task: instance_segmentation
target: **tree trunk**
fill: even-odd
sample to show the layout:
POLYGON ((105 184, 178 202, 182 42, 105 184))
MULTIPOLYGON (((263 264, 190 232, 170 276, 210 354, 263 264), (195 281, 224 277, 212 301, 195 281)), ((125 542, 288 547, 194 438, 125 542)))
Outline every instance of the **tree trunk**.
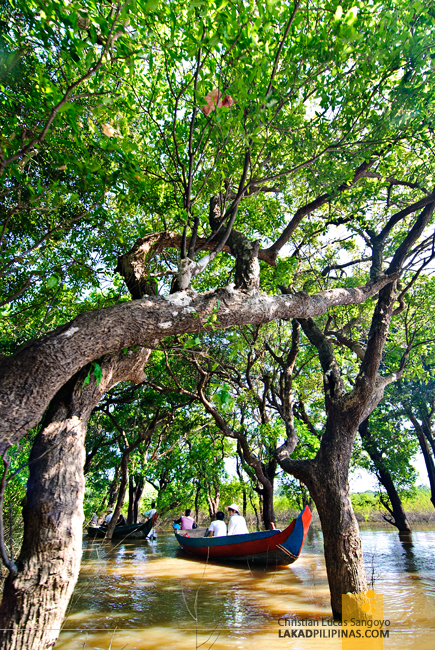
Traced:
POLYGON ((52 648, 56 642, 66 608, 77 578, 80 565, 83 515, 82 508, 84 489, 83 465, 85 457, 84 446, 87 418, 71 412, 72 384, 76 383, 76 378, 54 399, 46 419, 44 427, 35 440, 30 457, 29 475, 26 504, 23 509, 24 535, 21 552, 17 561, 18 571, 17 577, 9 574, 5 584, 0 614, 1 628, 7 628, 0 631, 0 647, 9 650, 52 648))
POLYGON ((431 429, 431 425, 430 420, 426 423, 423 419, 422 425, 423 431, 426 438, 431 448, 433 456, 435 456, 435 440, 431 429))
POLYGON ((306 485, 315 504, 320 518, 324 541, 324 555, 331 597, 331 606, 334 617, 340 619, 342 614, 342 595, 346 593, 362 594, 367 587, 359 528, 350 499, 348 476, 351 452, 358 425, 358 418, 355 413, 340 417, 338 411, 333 411, 328 417, 320 448, 315 459, 302 461, 293 460, 278 453, 279 463, 285 471, 292 474, 306 485))
POLYGON ((392 524, 401 532, 411 532, 411 528, 407 519, 405 511, 390 474, 387 470, 379 468, 378 473, 378 477, 380 481, 385 488, 387 492, 391 507, 390 509, 387 504, 383 504, 391 514, 392 519, 390 519, 384 515, 385 521, 392 524))
POLYGON ((207 485, 207 499, 210 517, 212 520, 216 519, 216 516, 219 509, 220 493, 219 485, 217 484, 211 483, 207 485), (212 492, 213 489, 214 495, 212 492))
POLYGON ((363 555, 358 524, 351 504, 347 478, 343 481, 334 472, 329 475, 322 473, 322 479, 311 492, 319 514, 324 540, 324 551, 328 580, 331 596, 331 606, 334 617, 341 618, 342 608, 342 595, 346 593, 363 593, 367 588, 363 555))
POLYGON ((246 487, 244 483, 242 483, 242 495, 243 493, 242 507, 243 517, 245 517, 246 519, 247 501, 247 494, 246 487))
POLYGON ((133 477, 130 477, 129 484, 129 498, 128 515, 127 524, 135 524, 138 522, 139 512, 139 503, 143 493, 144 487, 144 482, 143 477, 137 475, 133 477))
POLYGON ((114 529, 116 525, 122 509, 125 499, 128 480, 128 465, 130 454, 124 452, 122 458, 120 466, 120 484, 117 501, 112 518, 108 525, 105 537, 105 541, 110 541, 112 538, 114 529))
POLYGON ((271 522, 275 523, 275 519, 273 499, 274 495, 274 487, 273 480, 266 481, 263 484, 263 488, 261 492, 262 499, 263 505, 263 522, 265 530, 272 530, 271 522))
POLYGON ((129 495, 128 508, 127 521, 127 525, 131 525, 137 523, 137 518, 135 521, 134 512, 135 490, 134 476, 129 475, 129 495))
POLYGON ((331 606, 334 617, 341 618, 342 608, 342 595, 348 593, 360 594, 366 590, 367 586, 359 527, 350 501, 348 475, 351 452, 356 433, 357 423, 352 424, 348 419, 341 420, 337 417, 330 417, 327 422, 324 437, 340 439, 343 444, 331 449, 321 448, 312 466, 305 482, 316 505, 321 523, 324 540, 324 550, 327 573, 331 596, 331 606))
POLYGON ((199 481, 198 481, 195 494, 195 521, 198 522, 199 512, 199 494, 200 496, 201 485, 199 481))
POLYGON ((107 508, 113 508, 115 503, 117 493, 118 493, 119 478, 120 470, 120 466, 119 464, 115 471, 115 475, 109 489, 108 494, 108 501, 107 508))
POLYGON ((261 528, 260 523, 260 519, 259 514, 257 508, 255 504, 255 500, 252 498, 252 494, 249 494, 249 499, 255 514, 256 518, 256 527, 257 531, 260 531, 261 528))
POLYGON ((242 496, 242 513, 244 518, 246 518, 247 500, 247 492, 245 482, 244 482, 240 464, 240 452, 236 458, 236 469, 239 479, 241 486, 243 498, 242 496))
POLYGON ((429 480, 431 492, 431 501, 435 508, 435 467, 434 460, 431 453, 427 440, 423 432, 420 427, 415 427, 416 434, 421 448, 426 466, 427 471, 429 480))
POLYGON ((92 373, 89 385, 83 385, 88 368, 75 375, 57 394, 46 413, 41 430, 35 440, 30 457, 26 504, 23 509, 24 535, 21 551, 17 561, 18 573, 14 576, 10 574, 5 582, 0 612, 0 650, 40 650, 52 648, 56 642, 68 602, 75 585, 80 565, 82 533, 84 482, 83 468, 85 457, 84 441, 89 417, 94 407, 109 388, 123 379, 138 383, 144 380, 143 367, 149 356, 149 350, 140 349, 133 357, 118 353, 106 357, 100 362, 103 376, 98 386, 92 373))
POLYGON ((359 432, 364 444, 365 449, 369 454, 376 468, 378 477, 381 483, 384 487, 388 495, 392 507, 388 507, 388 504, 383 504, 391 515, 392 519, 384 516, 384 519, 389 523, 397 527, 400 532, 411 532, 411 528, 408 522, 404 508, 400 498, 398 494, 391 476, 387 469, 385 468, 382 456, 371 439, 368 427, 369 417, 359 425, 359 432))

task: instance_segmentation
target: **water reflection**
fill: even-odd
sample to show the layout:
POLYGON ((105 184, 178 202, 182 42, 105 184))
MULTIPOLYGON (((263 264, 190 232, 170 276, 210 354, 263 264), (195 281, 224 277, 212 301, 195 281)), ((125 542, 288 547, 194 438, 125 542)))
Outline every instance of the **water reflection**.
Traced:
MULTIPOLYGON (((85 542, 81 574, 72 599, 63 631, 56 646, 57 650, 125 649, 197 649, 200 645, 204 649, 240 648, 244 650, 263 644, 270 650, 286 647, 304 650, 330 649, 341 650, 341 641, 333 639, 315 640, 278 638, 278 619, 283 616, 295 619, 330 617, 329 596, 322 550, 321 530, 313 528, 309 532, 302 557, 288 568, 252 569, 190 559, 179 550, 172 534, 160 534, 156 544, 138 540, 109 544, 96 540, 85 542)), ((433 650, 435 637, 435 586, 435 531, 418 531, 406 539, 391 530, 362 530, 362 538, 368 577, 373 583, 376 592, 384 595, 384 617, 392 620, 390 638, 384 640, 384 649, 404 647, 421 650, 433 650)))

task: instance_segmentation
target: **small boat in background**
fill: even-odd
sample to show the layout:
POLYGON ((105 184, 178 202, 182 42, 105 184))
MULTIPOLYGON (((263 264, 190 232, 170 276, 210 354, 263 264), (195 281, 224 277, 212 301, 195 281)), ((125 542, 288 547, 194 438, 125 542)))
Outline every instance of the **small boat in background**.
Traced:
POLYGON ((182 549, 190 554, 203 558, 226 561, 246 561, 253 563, 272 565, 287 565, 296 561, 300 554, 313 516, 307 505, 304 510, 290 524, 284 531, 274 530, 256 532, 247 534, 218 537, 195 537, 196 530, 188 533, 175 533, 176 538, 182 549))
MULTIPOLYGON (((148 536, 154 526, 158 516, 156 512, 151 519, 144 523, 128 525, 119 525, 115 526, 112 537, 117 539, 129 537, 130 538, 138 538, 142 539, 148 536)), ((90 526, 87 529, 87 533, 89 537, 98 538, 104 538, 107 531, 107 526, 94 527, 90 526)))

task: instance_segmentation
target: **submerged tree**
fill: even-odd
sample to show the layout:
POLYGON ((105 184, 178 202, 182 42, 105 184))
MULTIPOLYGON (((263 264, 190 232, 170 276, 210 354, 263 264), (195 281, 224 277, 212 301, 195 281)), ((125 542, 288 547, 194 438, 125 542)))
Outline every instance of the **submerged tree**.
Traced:
POLYGON ((98 373, 84 370, 73 377, 62 389, 50 404, 33 445, 29 460, 29 476, 26 502, 23 510, 24 526, 24 538, 21 552, 15 562, 8 561, 9 574, 5 582, 0 612, 1 620, 7 620, 9 629, 3 629, 0 636, 3 647, 13 648, 52 647, 56 641, 61 623, 79 572, 82 540, 84 479, 83 470, 85 455, 84 441, 88 421, 93 409, 107 390, 120 381, 143 382, 143 368, 149 356, 149 350, 140 347, 132 358, 122 353, 108 355, 101 360, 98 373), (43 574, 34 568, 40 566, 51 567, 43 574))
MULTIPOLYGON (((374 406, 388 380, 377 376, 395 298, 395 283, 407 262, 419 259, 432 242, 431 221, 435 197, 431 190, 433 163, 431 154, 433 17, 426 7, 409 7, 407 3, 322 5, 254 2, 166 3, 132 1, 105 5, 35 2, 19 7, 28 22, 22 31, 14 14, 6 33, 5 87, 6 117, 2 123, 3 221, 1 235, 7 273, 36 247, 40 256, 29 263, 26 273, 42 273, 46 283, 27 286, 28 274, 2 287, 9 311, 3 313, 5 338, 0 379, 0 435, 2 455, 41 419, 50 402, 87 364, 135 345, 155 346, 163 337, 295 317, 318 352, 325 378, 327 424, 316 464, 319 474, 307 479, 333 545, 337 534, 325 518, 328 489, 334 506, 347 514, 339 522, 347 547, 342 564, 327 542, 327 560, 335 613, 340 613, 342 592, 363 590, 365 582, 357 531, 348 506, 346 466, 357 424, 374 406), (98 258, 102 278, 97 300, 75 299, 72 288, 82 265, 76 263, 70 276, 57 271, 49 250, 37 244, 51 229, 39 233, 33 201, 49 171, 36 161, 56 157, 57 173, 63 165, 53 149, 56 138, 72 151, 68 128, 73 129, 84 156, 91 141, 104 161, 102 178, 103 208, 112 217, 107 228, 86 198, 89 221, 76 220, 69 240, 58 231, 56 238, 68 244, 67 259, 76 260, 73 244, 90 232, 98 234, 86 257, 94 278, 98 258), (330 343, 311 319, 338 305, 360 304, 380 293, 356 386, 347 392, 330 343), (129 302, 124 291, 105 285, 116 244, 121 250, 117 268, 135 293, 129 302), (357 268, 353 278, 321 274, 326 239, 332 269, 357 268), (33 47, 38 39, 36 60, 13 77, 13 62, 33 47), (41 306, 55 287, 59 318, 49 323, 41 306), (27 299, 31 301, 32 326, 18 334, 27 299), (92 86, 91 77, 104 66, 114 66, 92 86), (276 296, 278 283, 288 288, 287 295, 276 296), (20 203, 23 184, 27 192, 24 212, 20 203), (320 475, 330 470, 327 482, 321 486, 320 475), (314 268, 314 282, 303 282, 314 268), (340 494, 330 483, 335 475, 340 494), (99 133, 110 139, 101 146, 99 133)), ((290 435, 278 458, 286 471, 297 471, 290 456, 295 444, 290 435)), ((39 199, 50 213, 56 177, 39 199)), ((73 169, 73 179, 87 192, 93 180, 73 169)), ((10 628, 9 613, 4 613, 1 627, 10 628)), ((80 290, 90 287, 82 277, 80 290)))

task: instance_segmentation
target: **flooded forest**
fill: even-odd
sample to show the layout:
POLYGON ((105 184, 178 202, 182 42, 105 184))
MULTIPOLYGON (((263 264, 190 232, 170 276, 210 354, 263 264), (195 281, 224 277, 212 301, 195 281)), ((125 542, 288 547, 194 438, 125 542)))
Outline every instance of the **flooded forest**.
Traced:
POLYGON ((435 118, 435 3, 321 0, 101 0, 0 0, 0 547, 1 563, 0 650, 35 650, 89 648, 249 648, 258 643, 274 646, 349 648, 358 640, 371 648, 432 647, 434 626, 435 380, 434 258, 435 252, 433 127, 435 118), (371 492, 351 494, 349 477, 360 470, 370 479, 371 492))

